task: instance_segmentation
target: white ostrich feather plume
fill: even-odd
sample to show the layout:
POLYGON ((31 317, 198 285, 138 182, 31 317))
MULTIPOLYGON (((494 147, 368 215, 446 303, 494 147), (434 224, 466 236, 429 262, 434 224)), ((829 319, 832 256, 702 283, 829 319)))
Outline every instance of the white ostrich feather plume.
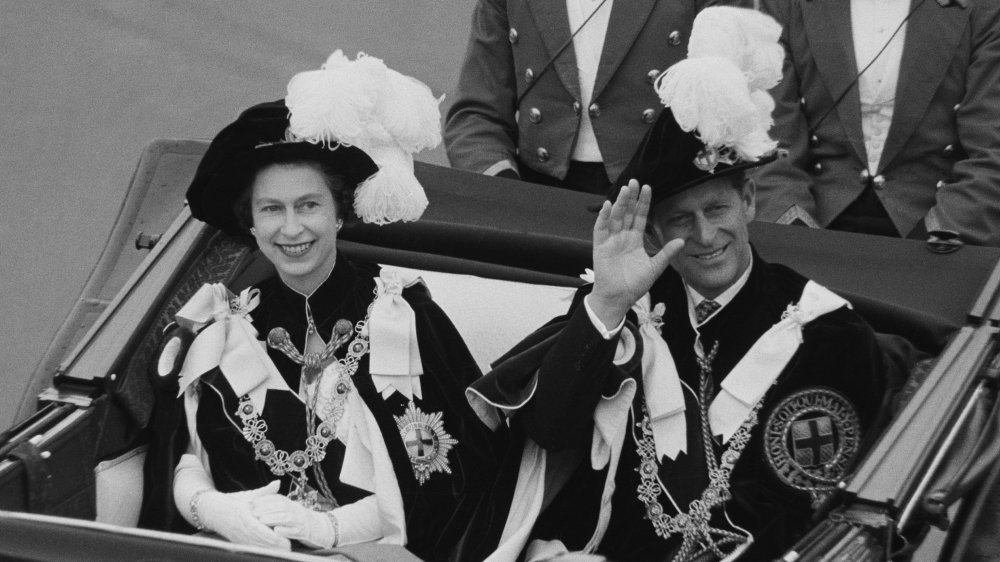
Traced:
POLYGON ((435 98, 428 87, 418 80, 388 68, 381 59, 361 53, 353 61, 337 49, 319 70, 298 73, 289 83, 285 100, 290 112, 289 131, 293 139, 323 145, 333 149, 341 144, 354 146, 366 152, 380 169, 359 187, 355 199, 355 211, 365 221, 379 224, 418 218, 428 203, 424 191, 413 175, 412 153, 437 146, 441 141, 439 104, 444 98, 435 98))

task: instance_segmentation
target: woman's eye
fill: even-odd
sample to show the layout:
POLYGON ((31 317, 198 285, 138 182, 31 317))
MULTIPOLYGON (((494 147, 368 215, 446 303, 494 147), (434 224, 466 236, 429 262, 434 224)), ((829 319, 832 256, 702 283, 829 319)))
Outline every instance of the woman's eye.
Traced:
POLYGON ((312 201, 306 201, 301 204, 300 207, 306 210, 313 210, 319 207, 320 206, 318 202, 312 201))

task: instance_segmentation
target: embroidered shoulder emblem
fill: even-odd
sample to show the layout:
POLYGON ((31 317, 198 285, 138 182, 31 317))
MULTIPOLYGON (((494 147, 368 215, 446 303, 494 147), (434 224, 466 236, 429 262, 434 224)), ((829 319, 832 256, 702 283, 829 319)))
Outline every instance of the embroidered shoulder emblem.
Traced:
POLYGON ((459 442, 444 430, 441 412, 423 413, 411 400, 404 415, 394 417, 402 439, 412 465, 415 477, 422 486, 433 472, 452 473, 447 456, 450 450, 459 442))
POLYGON ((848 463, 857 451, 860 438, 860 422, 855 408, 845 396, 831 389, 813 387, 789 395, 776 406, 767 419, 764 439, 766 460, 780 480, 791 487, 817 495, 833 490, 846 473, 848 463))

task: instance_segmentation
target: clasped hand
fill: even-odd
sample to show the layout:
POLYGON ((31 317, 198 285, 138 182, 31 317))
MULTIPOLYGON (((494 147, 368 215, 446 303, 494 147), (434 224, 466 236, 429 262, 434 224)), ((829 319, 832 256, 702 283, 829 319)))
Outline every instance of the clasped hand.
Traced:
POLYGON ((274 548, 282 550, 291 550, 291 538, 315 548, 330 548, 336 539, 332 523, 323 513, 315 512, 279 494, 279 481, 274 481, 266 486, 257 489, 232 493, 225 493, 214 491, 205 494, 199 499, 198 510, 204 523, 207 528, 233 542, 244 544, 274 548))
POLYGON ((626 313, 636 301, 644 295, 665 270, 673 256, 685 245, 682 239, 671 240, 653 255, 647 254, 644 241, 652 191, 648 185, 640 187, 634 179, 621 189, 615 202, 606 201, 601 209, 594 227, 593 244, 594 288, 588 299, 589 306, 608 328, 619 324, 626 313))

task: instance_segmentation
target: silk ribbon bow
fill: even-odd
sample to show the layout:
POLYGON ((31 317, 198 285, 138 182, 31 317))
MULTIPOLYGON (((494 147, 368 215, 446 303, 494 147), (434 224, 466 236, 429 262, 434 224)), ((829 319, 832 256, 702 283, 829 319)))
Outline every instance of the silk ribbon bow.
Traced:
POLYGON ((267 388, 289 389, 267 355, 262 343, 257 340, 257 332, 250 321, 249 313, 259 305, 259 289, 246 289, 237 296, 232 294, 223 284, 204 284, 176 315, 176 320, 181 327, 191 330, 197 334, 188 351, 179 375, 179 396, 200 377, 217 366, 221 371, 237 396, 248 395, 259 412, 263 407, 267 388))
POLYGON ((633 305, 633 311, 637 314, 639 325, 639 333, 643 343, 642 368, 645 398, 652 425, 655 446, 658 459, 665 455, 672 460, 681 452, 686 452, 686 432, 685 405, 682 388, 677 369, 670 350, 660 334, 665 306, 660 302, 650 309, 651 299, 648 293, 633 305))
POLYGON ((372 309, 368 325, 370 349, 370 372, 376 389, 386 399, 394 392, 399 392, 409 400, 422 397, 419 375, 423 373, 416 332, 414 311, 402 296, 402 289, 422 281, 415 276, 404 277, 400 271, 383 268, 376 282, 378 293, 372 309))
POLYGON ((847 301, 819 284, 808 281, 797 305, 790 305, 780 320, 761 336, 722 382, 720 392, 709 408, 709 422, 714 434, 722 436, 724 443, 730 439, 783 370, 802 343, 802 327, 818 317, 841 307, 850 305, 847 301))

